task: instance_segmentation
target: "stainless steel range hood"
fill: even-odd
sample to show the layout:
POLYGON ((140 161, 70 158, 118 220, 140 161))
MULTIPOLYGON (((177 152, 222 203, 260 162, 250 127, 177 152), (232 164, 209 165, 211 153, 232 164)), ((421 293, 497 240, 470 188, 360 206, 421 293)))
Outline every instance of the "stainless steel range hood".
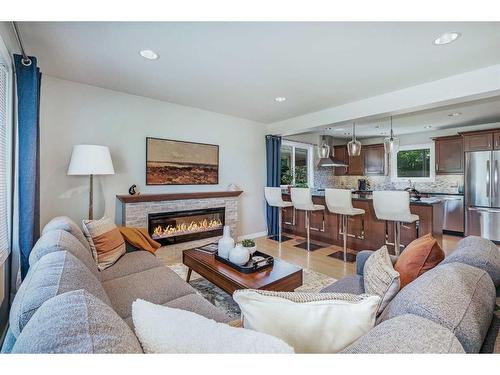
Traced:
POLYGON ((320 142, 319 146, 320 148, 324 141, 330 148, 330 152, 329 155, 320 158, 318 165, 320 167, 349 167, 346 163, 334 157, 334 139, 332 136, 324 135, 320 137, 320 142))

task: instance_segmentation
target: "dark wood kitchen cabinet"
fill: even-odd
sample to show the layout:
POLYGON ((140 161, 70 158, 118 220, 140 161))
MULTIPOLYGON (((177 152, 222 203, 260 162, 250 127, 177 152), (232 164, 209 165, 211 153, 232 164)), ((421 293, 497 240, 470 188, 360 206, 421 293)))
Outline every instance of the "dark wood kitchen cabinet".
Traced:
MULTIPOLYGON (((334 146, 334 157, 339 160, 347 164, 349 164, 349 157, 347 153, 347 149, 346 145, 341 145, 337 146, 334 146)), ((347 175, 348 173, 348 168, 344 167, 334 167, 334 171, 335 175, 340 176, 347 175)))
POLYGON ((491 150, 493 147, 493 132, 483 132, 479 133, 472 133, 463 135, 464 143, 464 151, 474 151, 491 150))
POLYGON ((363 174, 367 176, 374 175, 386 175, 387 171, 387 164, 385 152, 383 144, 375 144, 373 145, 369 145, 363 146, 363 174))
POLYGON ((348 156, 349 163, 348 161, 349 166, 347 172, 348 175, 352 175, 359 176, 363 175, 364 169, 363 164, 364 166, 364 154, 363 147, 359 156, 348 156))
POLYGON ((435 146, 435 168, 436 174, 464 174, 464 161, 463 136, 450 136, 448 137, 442 137, 434 138, 435 146))
POLYGON ((494 148, 495 150, 500 149, 500 131, 499 133, 498 131, 493 133, 494 143, 494 148))

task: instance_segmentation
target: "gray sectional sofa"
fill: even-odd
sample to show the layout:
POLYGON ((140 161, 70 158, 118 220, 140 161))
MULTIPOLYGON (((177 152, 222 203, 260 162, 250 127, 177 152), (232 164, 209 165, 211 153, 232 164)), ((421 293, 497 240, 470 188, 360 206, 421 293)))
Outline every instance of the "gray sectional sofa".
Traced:
MULTIPOLYGON (((379 316, 376 327, 343 351, 346 353, 500 353, 500 340, 499 336, 500 314, 499 300, 500 292, 500 251, 494 243, 483 238, 471 236, 461 240, 454 251, 437 266, 404 287, 399 292, 379 316)), ((357 254, 356 265, 357 273, 346 277, 322 290, 321 292, 364 293, 363 276, 364 264, 373 251, 363 251, 357 254)))
POLYGON ((2 353, 43 353, 48 352, 71 353, 136 353, 142 351, 133 330, 131 311, 132 302, 139 298, 158 304, 191 311, 220 322, 228 322, 229 317, 202 297, 187 283, 150 253, 143 251, 128 252, 111 267, 99 272, 93 259, 87 240, 77 225, 67 217, 58 217, 48 223, 30 255, 30 269, 18 291, 11 307, 8 332, 2 348, 2 353))
MULTIPOLYGON (((30 269, 17 294, 11 309, 9 331, 2 348, 2 353, 142 353, 142 349, 134 333, 131 312, 132 301, 139 298, 171 307, 189 310, 220 322, 228 322, 228 317, 195 292, 195 290, 148 252, 140 251, 127 253, 113 266, 101 272, 97 270, 87 242, 78 226, 67 218, 61 217, 52 220, 44 229, 42 236, 30 254, 30 269)), ((343 353, 455 353, 500 352, 498 333, 500 314, 496 301, 500 282, 500 254, 498 248, 489 241, 474 236, 461 240, 456 250, 439 265, 403 288, 382 312, 374 328, 345 349, 343 353)), ((364 251, 357 255, 357 272, 325 288, 325 292, 363 293, 363 265, 372 252, 364 251)))

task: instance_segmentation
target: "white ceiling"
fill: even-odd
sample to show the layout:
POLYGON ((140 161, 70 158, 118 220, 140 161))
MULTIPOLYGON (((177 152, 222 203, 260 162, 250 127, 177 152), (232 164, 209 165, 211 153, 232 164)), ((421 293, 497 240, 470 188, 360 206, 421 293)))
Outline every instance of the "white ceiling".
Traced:
POLYGON ((172 23, 106 22, 71 23, 67 22, 19 23, 27 52, 38 57, 43 72, 53 76, 97 86, 269 123, 320 110, 326 108, 495 64, 500 63, 500 23, 457 23, 443 22, 407 23, 373 22, 359 23, 225 22, 172 23), (443 46, 435 46, 432 41, 444 31, 459 31, 463 35, 454 43, 443 46), (138 51, 146 48, 155 50, 161 57, 156 61, 148 61, 139 56, 138 51), (288 100, 280 104, 273 101, 276 96, 284 96, 288 100))
MULTIPOLYGON (((410 134, 422 132, 432 132, 438 130, 470 126, 474 125, 500 122, 500 97, 470 102, 428 110, 404 114, 393 117, 393 128, 396 135, 410 134), (449 116, 454 113, 460 115, 456 116, 449 116)), ((383 137, 388 135, 390 131, 390 118, 385 117, 373 120, 356 122, 356 137, 363 138, 383 137)), ((323 134, 326 130, 326 134, 330 134, 338 138, 351 138, 352 130, 352 122, 347 123, 339 123, 311 133, 323 134)))

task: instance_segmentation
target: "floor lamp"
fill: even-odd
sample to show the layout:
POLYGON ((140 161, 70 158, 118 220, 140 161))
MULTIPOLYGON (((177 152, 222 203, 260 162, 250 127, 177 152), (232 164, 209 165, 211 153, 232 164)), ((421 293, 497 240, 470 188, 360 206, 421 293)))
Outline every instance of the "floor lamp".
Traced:
POLYGON ((69 175, 89 175, 89 220, 93 220, 93 175, 104 175, 115 174, 109 150, 109 148, 105 146, 93 145, 74 145, 67 173, 69 175))

